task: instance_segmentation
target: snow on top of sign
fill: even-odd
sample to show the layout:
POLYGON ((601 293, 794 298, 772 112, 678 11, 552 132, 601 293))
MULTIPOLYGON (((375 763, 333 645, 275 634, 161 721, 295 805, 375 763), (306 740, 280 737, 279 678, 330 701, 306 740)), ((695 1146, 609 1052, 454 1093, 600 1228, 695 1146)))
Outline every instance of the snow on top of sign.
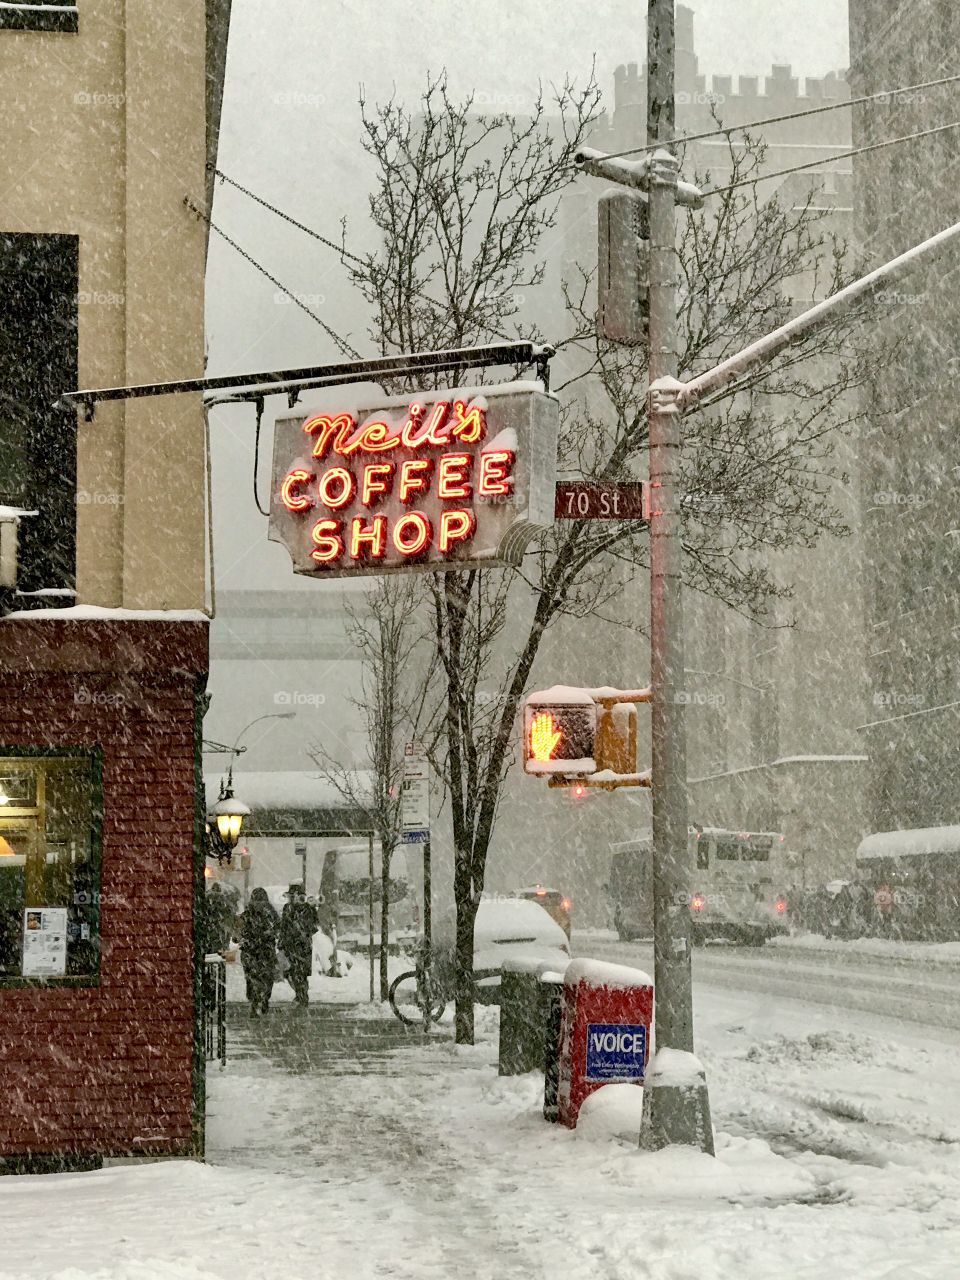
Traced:
POLYGON ((103 620, 134 621, 177 621, 210 622, 209 615, 199 610, 140 610, 125 608, 111 608, 87 604, 66 607, 20 610, 6 615, 4 621, 26 618, 37 619, 86 621, 103 620))
POLYGON ((519 448, 517 432, 513 427, 502 428, 493 438, 483 443, 481 452, 497 450, 507 450, 517 454, 519 448))
POLYGON ((858 860, 885 858, 919 856, 936 853, 960 853, 960 824, 935 827, 908 829, 877 833, 867 836, 858 847, 856 855, 858 860))
POLYGON ((651 770, 646 770, 639 773, 619 774, 611 769, 605 769, 593 773, 593 780, 597 782, 610 782, 618 780, 622 782, 629 780, 633 785, 644 786, 651 778, 651 770))
POLYGON ((35 516, 40 513, 36 510, 32 510, 6 505, 0 504, 0 519, 5 519, 29 516, 35 516))
POLYGON ((575 985, 582 981, 592 985, 624 990, 640 986, 653 986, 653 982, 647 973, 639 969, 609 962, 584 958, 576 958, 566 967, 564 979, 566 985, 575 985))
POLYGON ((705 1083, 705 1070, 699 1059, 692 1053, 665 1047, 657 1052, 647 1070, 645 1080, 646 1087, 659 1087, 690 1088, 705 1083))
POLYGON ((472 404, 477 403, 482 408, 487 408, 489 400, 521 393, 536 392, 554 399, 558 398, 554 393, 547 391, 539 380, 528 379, 502 383, 478 386, 463 386, 390 396, 377 394, 376 390, 338 387, 332 388, 312 389, 304 393, 295 409, 279 415, 278 420, 300 420, 314 412, 325 412, 333 408, 343 412, 371 414, 394 409, 406 410, 414 398, 425 404, 455 396, 472 404))
POLYGON ((649 685, 641 689, 622 690, 609 686, 599 686, 589 690, 595 699, 601 700, 616 697, 623 697, 626 692, 638 701, 642 701, 651 696, 652 691, 649 685))
POLYGON ((570 706, 594 706, 594 699, 590 691, 584 688, 562 685, 558 684, 544 690, 535 691, 528 696, 528 701, 542 702, 546 704, 570 706))

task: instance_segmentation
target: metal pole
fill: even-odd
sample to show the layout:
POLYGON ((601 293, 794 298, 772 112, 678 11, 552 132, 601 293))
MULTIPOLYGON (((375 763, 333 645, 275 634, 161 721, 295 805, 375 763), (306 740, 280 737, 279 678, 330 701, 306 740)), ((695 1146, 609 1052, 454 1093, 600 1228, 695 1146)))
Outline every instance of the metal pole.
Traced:
POLYGON ((372 1004, 375 1000, 375 968, 374 945, 374 837, 372 831, 368 837, 368 916, 369 938, 369 999, 372 1004))
POLYGON ((424 843, 423 862, 423 937, 424 959, 425 968, 429 969, 431 959, 432 941, 432 869, 431 842, 429 836, 424 843))
POLYGON ((830 296, 683 385, 679 400, 684 411, 694 410, 702 399, 718 392, 756 367, 770 360, 783 349, 866 300, 875 290, 911 276, 920 264, 927 264, 954 250, 960 237, 960 222, 932 236, 830 296))
MULTIPOLYGON (((649 463, 650 485, 652 802, 656 1048, 693 1053, 692 990, 689 901, 691 890, 684 718, 681 694, 684 677, 681 545, 678 485, 682 419, 676 402, 677 376, 675 283, 677 274, 675 213, 678 160, 666 150, 674 138, 674 0, 648 0, 647 142, 664 144, 651 158, 649 197, 650 257, 649 294, 649 463)), ((708 1108, 703 1122, 707 1088, 671 1087, 667 1077, 663 1087, 647 1087, 642 1145, 656 1149, 674 1143, 693 1143, 712 1153, 713 1147, 708 1108)))
MULTIPOLYGON (((429 834, 424 842, 423 855, 423 969, 430 991, 429 980, 432 958, 432 871, 431 842, 429 834)), ((431 1023, 431 1001, 429 997, 424 1001, 423 1014, 425 1029, 429 1031, 431 1023)))

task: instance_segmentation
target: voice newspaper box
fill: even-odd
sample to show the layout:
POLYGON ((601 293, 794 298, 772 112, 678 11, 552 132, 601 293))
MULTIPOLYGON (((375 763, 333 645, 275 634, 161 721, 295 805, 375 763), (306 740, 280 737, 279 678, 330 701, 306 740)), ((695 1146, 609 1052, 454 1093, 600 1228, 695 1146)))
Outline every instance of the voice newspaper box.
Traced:
POLYGON ((558 1102, 560 1123, 575 1128, 582 1103, 588 1095, 606 1083, 625 1082, 642 1085, 650 1057, 654 991, 652 980, 643 971, 611 963, 583 959, 571 961, 565 972, 562 1011, 558 1102))

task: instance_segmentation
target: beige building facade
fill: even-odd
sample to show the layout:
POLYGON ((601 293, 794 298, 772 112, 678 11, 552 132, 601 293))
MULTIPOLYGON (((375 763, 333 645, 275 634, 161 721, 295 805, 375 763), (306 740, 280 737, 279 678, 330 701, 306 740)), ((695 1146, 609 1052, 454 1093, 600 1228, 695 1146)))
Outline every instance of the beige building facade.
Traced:
POLYGON ((204 1060, 201 1012, 205 843, 200 748, 208 664, 205 421, 199 395, 120 399, 79 409, 57 402, 65 392, 175 380, 203 374, 203 289, 210 160, 215 152, 229 13, 229 0, 173 0, 162 5, 120 0, 82 0, 81 4, 5 5, 0 9, 0 108, 4 122, 0 223, 0 877, 0 1173, 93 1168, 106 1158, 203 1154, 204 1060))
MULTIPOLYGON (((6 235, 5 287, 17 289, 10 258, 31 247, 17 236, 59 237, 61 245, 76 244, 75 365, 78 387, 118 386, 202 375, 204 362, 203 287, 207 228, 184 204, 186 197, 202 208, 206 200, 208 13, 203 0, 177 0, 161 5, 110 0, 87 0, 79 5, 72 26, 42 31, 0 28, 0 98, 3 102, 5 183, 0 208, 0 226, 6 235)), ((82 603, 143 609, 203 608, 205 601, 205 451, 202 409, 197 396, 115 402, 97 407, 95 419, 76 428, 76 599, 82 603)), ((73 413, 68 411, 49 427, 59 449, 69 453, 73 413)), ((38 587, 70 589, 69 581, 43 582, 38 587)), ((15 494, 0 494, 0 502, 16 507, 15 494)), ((23 495, 36 505, 40 492, 23 495)))

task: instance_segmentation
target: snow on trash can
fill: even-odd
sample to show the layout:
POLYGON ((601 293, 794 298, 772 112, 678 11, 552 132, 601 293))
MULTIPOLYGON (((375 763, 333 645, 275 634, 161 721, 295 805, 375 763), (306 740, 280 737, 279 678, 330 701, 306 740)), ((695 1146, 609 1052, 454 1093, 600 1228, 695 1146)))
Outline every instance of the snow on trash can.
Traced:
POLYGON ((558 1093, 558 1120, 567 1127, 575 1128, 581 1104, 588 1095, 603 1085, 616 1081, 643 1085, 650 1048, 654 993, 653 982, 645 972, 624 966, 586 959, 573 960, 565 971, 563 1000, 558 1093))

